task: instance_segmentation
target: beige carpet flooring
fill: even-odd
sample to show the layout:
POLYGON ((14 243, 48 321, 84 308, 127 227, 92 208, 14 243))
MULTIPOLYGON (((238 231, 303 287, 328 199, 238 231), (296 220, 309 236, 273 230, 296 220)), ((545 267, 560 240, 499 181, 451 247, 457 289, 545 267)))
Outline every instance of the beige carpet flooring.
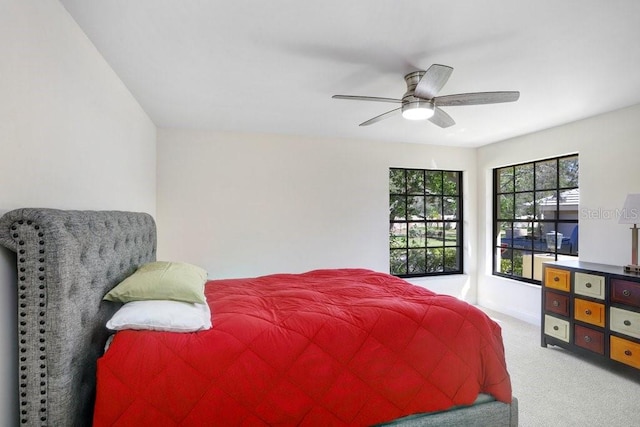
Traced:
POLYGON ((615 426, 622 427, 640 426, 640 373, 628 367, 605 366, 555 346, 544 348, 540 346, 540 329, 536 326, 493 311, 482 308, 487 314, 500 323, 502 328, 507 364, 511 376, 513 393, 519 400, 519 426, 526 427, 566 426, 615 426))

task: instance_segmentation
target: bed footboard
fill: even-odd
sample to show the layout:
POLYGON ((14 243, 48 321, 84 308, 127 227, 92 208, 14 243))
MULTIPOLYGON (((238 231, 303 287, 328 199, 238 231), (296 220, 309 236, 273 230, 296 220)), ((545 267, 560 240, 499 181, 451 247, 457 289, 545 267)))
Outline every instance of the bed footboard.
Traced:
POLYGON ((494 427, 518 427, 518 400, 514 397, 510 404, 494 401, 432 414, 422 414, 411 416, 379 426, 398 427, 429 427, 450 426, 483 427, 489 426, 494 427))
POLYGON ((82 426, 91 425, 95 388, 95 372, 96 360, 102 353, 108 334, 104 324, 119 305, 102 301, 103 295, 142 264, 154 260, 156 255, 156 230, 153 218, 149 214, 112 211, 68 211, 29 208, 10 211, 0 218, 0 243, 17 253, 19 414, 21 425, 82 426))

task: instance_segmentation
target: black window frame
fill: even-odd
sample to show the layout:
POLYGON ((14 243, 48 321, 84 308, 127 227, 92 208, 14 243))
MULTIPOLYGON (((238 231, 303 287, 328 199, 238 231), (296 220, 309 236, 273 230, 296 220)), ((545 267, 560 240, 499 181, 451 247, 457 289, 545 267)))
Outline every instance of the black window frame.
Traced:
POLYGON ((390 274, 403 278, 425 277, 464 274, 464 257, 463 244, 464 240, 463 171, 455 170, 407 168, 399 168, 391 167, 389 171, 389 205, 390 209, 389 222, 389 240, 390 274), (410 199, 415 197, 424 197, 424 214, 422 219, 408 216, 410 199), (422 224, 424 228, 424 246, 420 246, 410 243, 410 230, 412 224, 422 224), (415 259, 409 254, 416 254, 424 250, 424 260, 423 271, 410 270, 410 259, 415 259), (423 186, 417 191, 409 189, 408 173, 423 174, 423 186), (393 191, 392 176, 395 170, 404 175, 404 192, 393 191), (432 192, 432 188, 428 188, 428 176, 435 177, 438 173, 441 177, 441 192, 432 192), (393 218, 393 206, 393 202, 404 203, 404 218, 393 218), (396 224, 404 225, 405 231, 405 245, 399 245, 397 238, 401 235, 394 232, 396 224), (447 179, 447 183, 455 183, 455 195, 445 189, 445 174, 456 179, 447 179), (394 270, 394 266, 401 266, 400 262, 394 263, 394 260, 401 260, 401 251, 404 251, 404 271, 394 270), (438 218, 428 218, 427 212, 429 208, 438 209, 440 214, 438 218), (451 230, 455 230, 455 245, 447 238, 447 234, 451 236, 451 230), (429 238, 429 228, 442 231, 435 231, 435 238, 429 238), (439 200, 439 207, 434 203, 429 203, 430 200, 439 200), (433 243, 441 238, 442 243, 437 245, 433 243), (454 268, 447 266, 447 262, 454 263, 454 268), (449 214, 455 210, 455 217, 449 214), (440 269, 434 269, 433 265, 437 265, 440 269), (441 257, 439 264, 436 257, 441 257))
POLYGON ((558 256, 567 257, 579 257, 578 241, 570 242, 558 241, 560 225, 565 229, 572 228, 572 240, 579 224, 579 205, 576 209, 576 219, 561 218, 561 195, 577 189, 579 198, 579 185, 576 178, 576 184, 563 186, 561 177, 562 171, 560 166, 562 161, 576 157, 577 176, 579 176, 579 153, 565 155, 493 168, 493 211, 492 250, 492 274, 498 276, 529 283, 541 285, 541 280, 535 279, 537 270, 534 260, 536 254, 552 255, 553 260, 558 260, 558 256), (556 170, 555 187, 537 188, 536 173, 538 166, 555 160, 556 170), (539 193, 543 194, 555 191, 555 207, 553 219, 546 219, 538 217, 539 208, 536 201, 545 199, 535 197, 539 193), (532 232, 528 244, 525 239, 524 246, 516 242, 516 224, 528 223, 527 230, 553 230, 550 238, 554 238, 543 247, 539 244, 546 241, 547 233, 541 232, 536 236, 536 231, 532 232), (516 267, 515 262, 517 252, 531 253, 532 257, 531 266, 531 277, 524 277, 524 265, 520 275, 515 273, 516 267), (517 197, 531 192, 533 202, 530 212, 531 218, 518 218, 516 214, 518 210, 517 197), (531 166, 533 173, 532 187, 522 190, 518 190, 516 168, 523 168, 531 166), (500 188, 500 172, 509 168, 513 169, 513 188, 508 191, 500 188), (512 195, 513 203, 512 207, 513 217, 507 218, 498 214, 501 212, 500 197, 512 195), (502 266, 498 269, 498 263, 506 258, 501 255, 507 255, 511 263, 511 272, 504 272, 502 266), (511 223, 511 235, 503 239, 501 223, 506 224, 511 223))

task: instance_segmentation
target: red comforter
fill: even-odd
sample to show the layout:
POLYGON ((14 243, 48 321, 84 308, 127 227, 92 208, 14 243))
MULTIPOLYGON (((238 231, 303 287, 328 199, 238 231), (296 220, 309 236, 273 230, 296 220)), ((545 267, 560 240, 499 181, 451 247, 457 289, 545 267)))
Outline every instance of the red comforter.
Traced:
POLYGON ((416 413, 443 410, 452 406, 472 403, 480 392, 489 393, 502 402, 511 402, 511 384, 506 368, 500 327, 479 310, 452 297, 439 295, 391 276, 366 270, 344 269, 340 270, 319 270, 297 275, 280 274, 251 279, 216 280, 207 283, 205 293, 212 310, 213 329, 195 333, 173 333, 142 331, 119 331, 106 354, 99 360, 95 426, 176 426, 369 425, 416 413))

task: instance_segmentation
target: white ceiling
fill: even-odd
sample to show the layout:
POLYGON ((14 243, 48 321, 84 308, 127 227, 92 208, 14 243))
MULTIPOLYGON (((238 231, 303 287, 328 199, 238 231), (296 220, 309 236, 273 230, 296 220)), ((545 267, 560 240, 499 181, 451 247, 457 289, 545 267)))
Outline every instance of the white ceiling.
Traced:
POLYGON ((152 119, 161 128, 187 128, 364 139, 474 147, 574 121, 640 103, 640 0, 463 0, 327 0, 310 2, 298 0, 60 0, 152 119), (394 108, 393 104, 330 99, 333 94, 363 95, 400 98, 406 89, 403 76, 410 71, 427 68, 434 62, 454 67, 453 74, 439 95, 468 92, 520 90, 520 100, 514 103, 444 108, 458 124, 444 130, 428 122, 410 122, 398 115, 364 128, 357 124, 394 108))

